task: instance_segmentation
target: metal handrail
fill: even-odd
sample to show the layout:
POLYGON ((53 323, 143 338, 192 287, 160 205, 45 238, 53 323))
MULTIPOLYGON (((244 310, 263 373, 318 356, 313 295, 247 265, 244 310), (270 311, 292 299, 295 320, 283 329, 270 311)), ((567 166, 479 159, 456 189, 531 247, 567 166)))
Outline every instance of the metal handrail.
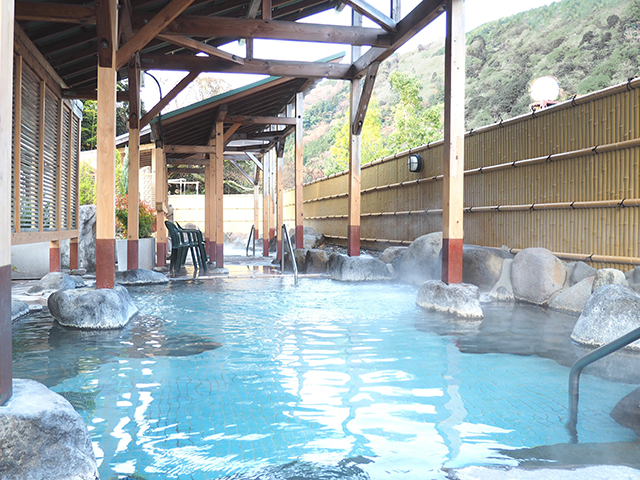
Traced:
POLYGON ((246 248, 246 256, 249 256, 249 247, 251 243, 253 238, 253 252, 252 256, 256 257, 255 256, 255 238, 252 237, 254 237, 255 233, 255 225, 252 225, 249 237, 246 248))
POLYGON ((577 440, 577 424, 579 393, 579 383, 580 375, 585 367, 604 357, 621 349, 640 338, 640 327, 629 332, 615 340, 602 346, 578 359, 571 368, 569 379, 569 417, 566 426, 574 439, 577 440))
MULTIPOLYGON (((298 278, 298 270, 294 252, 289 235, 286 228, 286 225, 282 224, 282 237, 283 241, 284 245, 288 246, 289 252, 290 252, 293 269, 294 275, 294 283, 297 284, 298 278), (287 243, 284 243, 285 239, 287 243)), ((282 256, 281 261, 281 270, 284 274, 285 262, 285 253, 283 248, 282 256)))

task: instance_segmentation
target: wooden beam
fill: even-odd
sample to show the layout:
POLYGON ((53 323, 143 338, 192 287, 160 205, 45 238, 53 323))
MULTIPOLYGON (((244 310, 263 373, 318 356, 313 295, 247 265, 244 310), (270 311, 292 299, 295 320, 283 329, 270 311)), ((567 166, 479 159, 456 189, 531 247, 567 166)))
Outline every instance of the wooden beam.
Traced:
POLYGON ((98 67, 110 68, 114 66, 115 56, 114 52, 117 48, 118 41, 116 35, 116 30, 115 28, 117 16, 117 10, 114 10, 114 0, 96 0, 95 4, 96 28, 96 35, 98 42, 98 67))
POLYGON ((160 33, 195 0, 171 0, 161 11, 151 18, 149 18, 147 23, 126 43, 118 49, 116 60, 117 69, 119 69, 127 63, 132 56, 143 48, 155 37, 160 33))
POLYGON ((239 171, 240 171, 247 180, 252 184, 254 183, 254 179, 233 159, 229 157, 229 162, 239 171))
POLYGON ((185 166, 207 166, 210 162, 208 158, 194 159, 173 159, 167 158, 166 163, 170 166, 178 166, 176 165, 185 166))
POLYGON ((148 125, 152 119, 159 114, 166 105, 170 102, 199 75, 200 71, 190 71, 170 92, 166 95, 146 114, 142 118, 140 122, 140 127, 141 129, 148 125))
POLYGON ((344 3, 352 7, 353 10, 368 18, 379 25, 388 32, 394 32, 396 28, 396 21, 381 12, 364 0, 340 0, 344 3))
POLYGON ((138 60, 134 57, 129 64, 128 73, 129 95, 129 129, 137 129, 139 134, 140 127, 141 105, 140 95, 141 79, 140 77, 141 73, 138 60))
POLYGON ((250 1, 247 14, 247 18, 253 19, 256 18, 259 9, 261 5, 261 0, 250 0, 250 1))
POLYGON ((161 34, 156 37, 173 44, 186 48, 196 52, 202 52, 214 57, 241 65, 244 65, 244 58, 229 53, 207 44, 193 39, 186 36, 176 35, 165 35, 161 34))
MULTIPOLYGON (((93 100, 97 100, 97 90, 94 88, 86 88, 82 89, 62 89, 62 97, 66 99, 93 100)), ((117 91, 116 97, 118 102, 129 102, 129 91, 117 91)))
POLYGON ((253 116, 237 116, 227 116, 224 120, 224 122, 229 123, 253 124, 256 125, 296 125, 296 118, 287 117, 253 116))
POLYGON ((194 168, 178 167, 176 168, 168 168, 167 173, 170 174, 205 174, 205 168, 194 168))
POLYGON ((246 153, 245 151, 246 156, 254 163, 259 170, 263 170, 263 165, 257 157, 252 153, 247 151, 246 153))
POLYGON ((115 151, 116 117, 116 72, 114 59, 116 51, 116 18, 117 4, 116 0, 100 0, 97 10, 98 27, 108 19, 112 22, 104 27, 110 31, 103 30, 99 37, 99 42, 108 41, 107 48, 101 45, 99 50, 105 50, 104 63, 98 66, 97 127, 97 154, 96 187, 97 210, 96 217, 96 288, 113 288, 115 284, 115 151))
POLYGON ((463 264, 463 207, 464 185, 464 129, 465 53, 464 5, 464 0, 447 0, 447 25, 445 45, 445 102, 444 125, 444 170, 443 193, 443 237, 442 260, 442 281, 448 284, 462 282, 463 264))
POLYGON ((156 179, 155 188, 155 192, 157 223, 157 256, 156 265, 165 267, 168 248, 167 233, 167 229, 165 223, 166 218, 165 213, 165 208, 167 201, 167 176, 165 155, 161 147, 152 149, 152 167, 155 167, 156 179))
POLYGON ((352 112, 353 116, 351 130, 354 135, 359 135, 361 134, 369 103, 373 90, 377 73, 379 66, 379 62, 374 62, 369 66, 362 91, 359 98, 355 112, 352 112))
POLYGON ((363 55, 353 63, 351 72, 352 76, 358 76, 362 75, 369 65, 376 61, 381 62, 390 56, 399 48, 417 33, 441 15, 444 11, 444 6, 445 0, 423 0, 420 4, 415 7, 406 17, 397 23, 396 31, 391 37, 391 43, 389 47, 383 48, 371 48, 363 55))
POLYGON ((296 94, 295 107, 296 120, 295 143, 295 220, 296 245, 295 248, 303 248, 304 244, 304 236, 303 229, 304 221, 303 204, 304 200, 303 187, 303 112, 303 106, 304 94, 300 92, 296 94))
MULTIPOLYGON (((163 34, 182 35, 197 37, 210 37, 213 31, 218 38, 255 38, 328 43, 364 45, 368 45, 385 48, 391 46, 391 37, 382 29, 374 28, 325 25, 273 20, 254 19, 223 17, 213 17, 191 16, 184 15, 171 22, 162 32, 163 34)), ((133 14, 133 27, 142 29, 146 26, 145 21, 150 23, 153 18, 150 14, 133 14)))
POLYGON ((15 9, 15 19, 19 21, 37 21, 61 23, 84 24, 92 25, 96 23, 96 8, 79 5, 55 3, 25 2, 16 2, 15 9))
POLYGON ((231 127, 230 126, 224 134, 224 144, 225 146, 230 142, 231 138, 242 124, 242 123, 238 122, 234 123, 231 127))
POLYGON ((190 154, 194 153, 215 154, 216 152, 216 146, 207 146, 185 145, 164 145, 164 151, 168 154, 172 153, 179 154, 190 154))
POLYGON ((124 0, 121 7, 119 22, 118 26, 119 30, 119 37, 123 43, 128 42, 134 35, 131 21, 132 9, 130 0, 124 0))
POLYGON ((262 19, 265 20, 271 20, 272 18, 272 1, 270 0, 262 0, 262 19))
POLYGON ((164 55, 163 54, 141 54, 141 64, 143 69, 158 69, 167 70, 213 72, 258 74, 282 77, 317 78, 351 79, 350 70, 352 66, 344 64, 325 62, 307 62, 276 60, 259 60, 245 59, 244 64, 239 65, 211 57, 202 57, 190 55, 164 55))

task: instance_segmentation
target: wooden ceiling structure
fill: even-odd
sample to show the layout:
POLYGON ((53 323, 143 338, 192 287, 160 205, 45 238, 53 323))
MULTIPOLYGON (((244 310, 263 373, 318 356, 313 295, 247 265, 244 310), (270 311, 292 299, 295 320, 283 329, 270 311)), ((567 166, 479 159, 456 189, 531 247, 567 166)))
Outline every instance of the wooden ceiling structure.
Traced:
MULTIPOLYGON (((366 0, 72 0, 52 1, 0 0, 0 85, 0 192, 0 212, 4 222, 0 237, 0 405, 11 397, 11 234, 12 124, 6 112, 12 111, 14 38, 24 39, 30 55, 38 59, 50 76, 60 79, 63 98, 97 99, 97 197, 96 288, 113 288, 115 283, 115 113, 116 99, 130 102, 129 143, 130 160, 129 197, 138 196, 139 129, 150 122, 176 95, 202 72, 247 73, 306 79, 334 78, 350 81, 349 255, 358 255, 360 238, 360 153, 361 131, 379 65, 415 34, 446 11, 445 80, 445 139, 443 193, 443 282, 456 284, 462 281, 462 205, 464 158, 464 0, 423 0, 405 16, 400 15, 400 0, 391 0, 388 15, 372 7, 366 0), (351 63, 288 61, 254 58, 253 46, 255 38, 351 45, 351 63), (141 119, 140 96, 140 71, 149 69, 187 71, 185 78, 141 119), (297 22, 314 14, 345 6, 352 9, 352 25, 342 26, 297 22), (242 39, 247 43, 244 57, 223 52, 222 45, 242 39), (128 78, 128 92, 117 92, 117 80, 128 78), (362 16, 371 20, 376 27, 362 26, 362 16)), ((204 152, 210 157, 209 176, 215 199, 215 212, 209 212, 211 244, 220 248, 209 251, 219 267, 222 263, 222 168, 225 135, 245 133, 246 124, 256 123, 254 114, 230 116, 221 103, 208 138, 194 136, 192 145, 185 145, 183 153, 204 152)), ((295 94, 295 121, 296 153, 296 208, 295 219, 298 247, 303 240, 302 183, 302 93, 295 94)), ((135 201, 129 203, 129 260, 129 269, 137 264, 138 209, 135 201)), ((158 214, 158 259, 166 258, 166 231, 164 227, 166 199, 156 197, 158 214)), ((160 142, 153 154, 159 166, 157 184, 166 186, 165 153, 160 142)), ((280 117, 269 125, 284 122, 280 117)))
MULTIPOLYGON (((20 29, 63 82, 63 97, 97 100, 98 188, 97 254, 98 258, 97 287, 111 288, 114 284, 113 250, 115 218, 113 181, 114 177, 115 101, 128 101, 130 105, 130 170, 136 170, 139 164, 139 130, 154 119, 170 101, 202 72, 252 73, 282 77, 281 82, 300 91, 314 79, 329 78, 349 81, 351 85, 351 144, 348 247, 350 256, 360 253, 360 135, 379 65, 415 34, 447 10, 448 61, 445 76, 454 107, 446 107, 446 118, 463 117, 450 109, 463 106, 454 92, 465 88, 456 78, 464 74, 463 0, 423 0, 404 16, 400 16, 401 0, 390 0, 389 14, 381 12, 364 0, 68 0, 64 2, 17 0, 15 4, 15 28, 20 29), (289 61, 254 58, 253 45, 255 39, 267 39, 340 44, 351 46, 351 64, 332 61, 289 61), (140 72, 148 69, 187 71, 182 81, 145 115, 141 117, 140 100, 140 72), (352 10, 352 24, 348 26, 317 24, 298 21, 320 12, 347 7, 352 10), (223 45, 240 40, 246 41, 246 54, 242 56, 231 54, 221 49, 223 45), (116 92, 116 81, 128 77, 128 92, 116 92), (363 26, 363 16, 372 21, 374 26, 363 26)), ((214 223, 210 233, 213 253, 222 242, 222 180, 220 175, 225 145, 233 135, 235 139, 263 136, 275 138, 268 131, 275 129, 296 132, 296 231, 302 243, 302 99, 297 93, 294 103, 298 106, 295 116, 283 119, 284 111, 261 109, 261 103, 248 103, 236 113, 221 101, 216 110, 195 107, 183 116, 167 114, 153 124, 158 148, 166 147, 159 155, 186 157, 195 153, 209 155, 211 162, 212 180, 216 193, 214 223), (172 118, 181 120, 173 126, 172 118)), ((461 209, 452 218, 444 217, 453 227, 444 226, 446 249, 449 236, 461 241, 461 209)), ((134 205, 129 208, 129 241, 137 243, 137 210, 134 205)), ((462 186, 451 187, 455 195, 447 200, 445 181, 445 203, 455 205, 462 186)), ((163 229, 164 202, 157 202, 159 230, 163 229)), ((159 259, 165 256, 161 249, 166 233, 159 231, 159 259)), ((138 192, 137 179, 129 177, 130 192, 138 192)), ((459 147, 456 143, 452 166, 458 169, 459 147)), ((219 252, 211 256, 220 267, 223 259, 219 252)), ((291 91, 275 91, 275 95, 291 96, 291 91)), ((129 268, 138 264, 135 257, 129 268)))

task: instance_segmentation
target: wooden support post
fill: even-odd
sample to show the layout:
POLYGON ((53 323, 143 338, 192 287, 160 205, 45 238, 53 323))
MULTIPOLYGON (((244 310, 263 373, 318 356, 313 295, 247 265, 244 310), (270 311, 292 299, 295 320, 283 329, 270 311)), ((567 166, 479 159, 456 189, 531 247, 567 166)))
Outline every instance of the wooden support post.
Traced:
POLYGON ((49 272, 60 272, 61 268, 60 245, 60 240, 49 241, 49 251, 50 255, 49 260, 49 272))
MULTIPOLYGON (((351 127, 348 132, 350 137, 349 148, 349 193, 348 234, 348 256, 360 256, 360 234, 361 194, 361 134, 354 134, 351 127)), ((354 79, 351 81, 350 98, 350 118, 352 118, 358 106, 361 89, 361 79, 354 79)))
POLYGON ((161 267, 166 265, 167 248, 168 244, 167 239, 167 230, 165 225, 167 209, 167 183, 166 162, 164 152, 162 148, 154 148, 152 151, 152 162, 156 167, 156 199, 157 221, 157 259, 156 264, 161 267))
POLYGON ((223 249, 224 239, 223 208, 224 176, 224 162, 224 125, 222 119, 215 122, 215 145, 216 149, 215 160, 215 178, 216 182, 215 186, 216 198, 216 250, 215 254, 216 264, 216 268, 223 268, 224 260, 224 253, 223 249))
POLYGON ((213 156, 209 154, 209 164, 205 166, 204 181, 205 179, 205 227, 204 231, 205 243, 205 249, 210 262, 213 262, 215 258, 212 247, 212 213, 211 198, 213 195, 213 167, 211 167, 213 156))
POLYGON ((70 239, 70 262, 69 266, 70 270, 77 270, 79 267, 79 253, 78 248, 79 238, 75 237, 70 239))
MULTIPOLYGON (((115 144, 116 122, 116 70, 115 66, 116 42, 110 41, 107 48, 100 48, 102 55, 99 60, 98 71, 97 112, 97 149, 96 196, 97 200, 96 239, 96 288, 113 288, 115 284, 115 144)), ((117 0, 104 0, 111 20, 104 28, 109 29, 110 39, 116 39, 117 0)))
POLYGON ((304 198, 303 183, 303 107, 304 93, 299 91, 296 95, 295 106, 296 121, 295 134, 295 226, 296 242, 295 249, 304 248, 304 221, 303 204, 304 198))
POLYGON ((464 180, 464 103, 465 81, 465 42, 464 19, 464 0, 446 0, 447 24, 445 48, 445 103, 444 126, 444 174, 443 197, 443 232, 442 281, 448 284, 462 282, 463 258, 463 202, 464 180))
MULTIPOLYGON (((10 400, 12 392, 12 340, 11 317, 11 184, 12 123, 10 113, 12 108, 12 94, 14 27, 14 8, 15 2, 11 0, 2 0, 0 6, 0 66, 0 84, 4 86, 0 92, 0 120, 0 220, 1 224, 0 233, 0 407, 10 400)), ((16 150, 16 161, 19 166, 19 150, 16 150)), ((15 211, 19 211, 18 202, 15 211)))
POLYGON ((263 256, 269 256, 269 205, 270 203, 269 198, 271 161, 269 152, 266 152, 262 160, 264 169, 263 174, 263 256))
POLYGON ((270 241, 276 237, 276 197, 277 199, 276 182, 277 159, 272 149, 269 153, 270 159, 269 184, 269 239, 270 241))
POLYGON ((140 72, 136 58, 132 58, 129 64, 128 74, 129 78, 130 107, 129 122, 129 145, 128 152, 129 160, 128 183, 128 214, 127 237, 127 270, 133 270, 138 269, 139 261, 138 257, 139 223, 139 186, 140 152, 140 114, 141 110, 140 97, 140 72))
POLYGON ((277 259, 281 261, 283 253, 283 241, 281 229, 284 224, 284 185, 283 181, 284 159, 284 141, 279 141, 276 145, 277 168, 276 169, 276 184, 277 198, 276 202, 277 208, 276 222, 277 242, 277 259))
POLYGON ((256 164, 255 168, 254 185, 254 230, 255 228, 254 237, 254 244, 259 237, 259 211, 260 207, 259 198, 259 189, 260 169, 256 164))
MULTIPOLYGON (((360 241, 361 185, 361 128, 354 129, 354 125, 359 107, 362 88, 362 83, 360 79, 355 78, 351 81, 350 90, 350 112, 349 117, 350 121, 349 136, 349 200, 348 223, 348 245, 347 252, 349 256, 360 256, 360 241)), ((362 15, 354 11, 352 14, 352 26, 362 26, 362 15)), ((361 56, 361 47, 357 46, 353 46, 351 52, 353 63, 361 56)))

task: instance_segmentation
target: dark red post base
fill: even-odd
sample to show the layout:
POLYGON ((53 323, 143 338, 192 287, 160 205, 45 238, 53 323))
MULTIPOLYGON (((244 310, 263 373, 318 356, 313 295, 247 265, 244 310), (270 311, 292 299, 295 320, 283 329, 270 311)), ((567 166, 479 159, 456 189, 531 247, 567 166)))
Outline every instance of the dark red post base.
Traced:
POLYGON ((223 244, 216 244, 216 250, 215 254, 216 262, 216 268, 222 268, 224 263, 224 255, 223 244))
POLYGON ((270 228, 269 231, 269 238, 270 240, 274 238, 275 236, 275 228, 270 228))
POLYGON ((162 267, 166 266, 167 244, 168 243, 158 242, 156 246, 157 254, 156 262, 157 266, 162 267))
POLYGON ((348 226, 348 256, 360 256, 360 226, 348 226))
POLYGON ((304 248, 304 227, 301 225, 296 225, 296 243, 295 247, 296 249, 300 249, 304 248))
POLYGON ((442 281, 447 284, 462 283, 463 271, 463 239, 453 239, 443 238, 442 257, 442 281))
POLYGON ((50 247, 50 259, 49 272, 60 272, 61 267, 60 254, 60 250, 59 245, 55 247, 50 247))
POLYGON ((79 267, 79 260, 78 243, 78 239, 70 239, 70 270, 77 270, 79 267))
POLYGON ((105 288, 113 288, 115 284, 115 239, 96 239, 96 288, 100 289, 105 288))
POLYGON ((0 266, 0 406, 6 404, 10 398, 12 393, 12 346, 11 311, 11 265, 0 266))
POLYGON ((282 252, 283 244, 282 239, 278 238, 277 242, 277 251, 276 258, 277 260, 281 260, 282 258, 282 252))
POLYGON ((269 241, 267 238, 263 238, 263 255, 264 257, 268 257, 269 255, 269 241))
POLYGON ((134 270, 138 269, 139 262, 138 253, 139 252, 138 247, 138 240, 129 239, 127 243, 127 270, 134 270))

